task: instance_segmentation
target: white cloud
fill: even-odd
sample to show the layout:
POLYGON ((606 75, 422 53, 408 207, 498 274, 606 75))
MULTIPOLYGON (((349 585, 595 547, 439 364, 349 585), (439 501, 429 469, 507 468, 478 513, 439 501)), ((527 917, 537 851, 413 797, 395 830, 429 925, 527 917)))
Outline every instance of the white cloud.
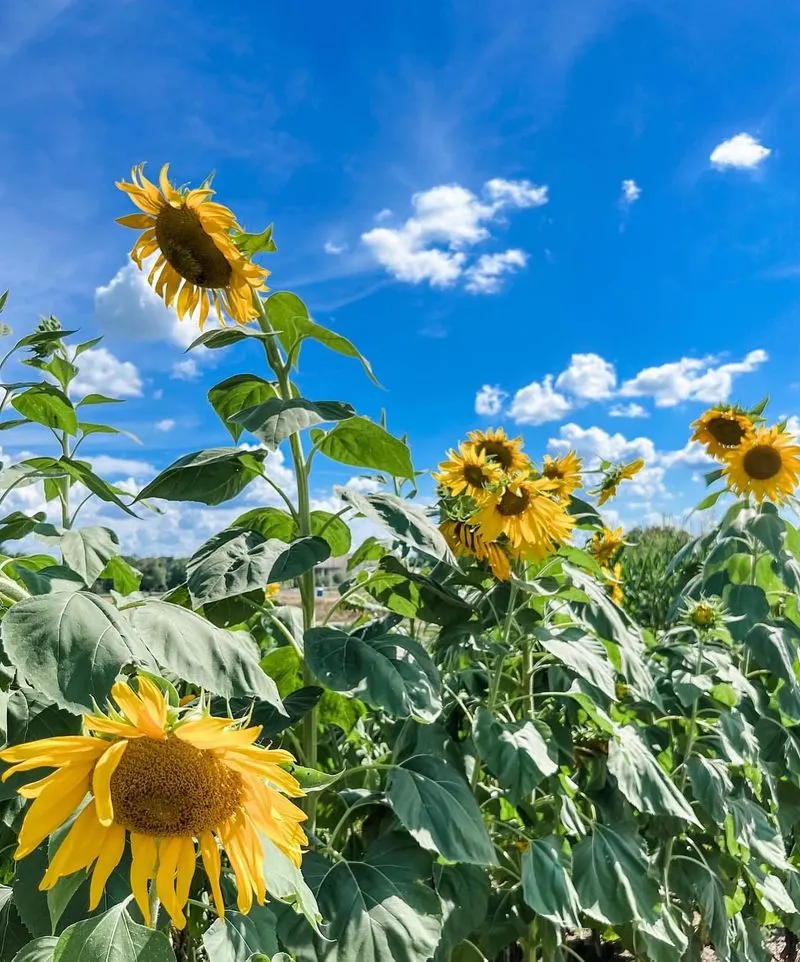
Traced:
POLYGON ((71 390, 74 394, 83 395, 91 393, 102 393, 119 397, 135 397, 141 395, 143 383, 134 363, 120 360, 105 347, 88 349, 79 358, 79 374, 72 383, 71 390))
POLYGON ((509 416, 518 424, 538 425, 548 421, 558 420, 564 417, 572 408, 571 402, 561 394, 553 390, 553 380, 552 375, 546 375, 541 383, 535 381, 520 389, 515 393, 508 411, 509 416))
POLYGON ((711 164, 720 169, 728 168, 751 169, 755 168, 766 159, 773 150, 763 146, 758 139, 746 133, 739 133, 716 146, 710 156, 711 164))
MULTIPOLYGON (((471 191, 457 184, 440 185, 412 195, 413 215, 399 227, 375 227, 361 235, 362 241, 381 265, 398 280, 414 284, 426 282, 435 287, 451 287, 467 271, 468 289, 474 292, 494 292, 499 274, 524 265, 524 252, 507 250, 504 254, 484 255, 469 270, 466 249, 490 238, 489 224, 497 221, 504 211, 541 205, 547 202, 547 188, 537 186, 526 180, 508 181, 496 178, 485 182, 483 201, 471 191)), ((392 214, 382 211, 377 219, 383 222, 392 214)))
POLYGON ((155 425, 156 430, 163 432, 169 432, 174 428, 176 423, 174 419, 168 418, 157 421, 155 425))
POLYGON ((484 189, 487 196, 498 205, 522 208, 541 206, 548 202, 548 187, 543 185, 536 185, 527 180, 509 181, 499 178, 493 178, 486 182, 484 189))
POLYGON ((466 282, 465 289, 471 293, 493 294, 498 292, 502 285, 503 276, 515 272, 527 264, 527 254, 519 249, 510 249, 505 252, 481 255, 476 262, 465 271, 466 282))
POLYGON ((601 460, 626 462, 641 458, 650 463, 656 462, 657 456, 654 443, 649 437, 641 436, 629 440, 620 432, 611 434, 596 426, 582 428, 573 421, 559 427, 559 437, 548 440, 548 448, 555 453, 563 453, 574 449, 590 466, 601 460))
POLYGON ((200 375, 197 363, 192 357, 173 363, 170 378, 187 381, 196 380, 200 375))
POLYGON ((681 449, 664 453, 661 457, 661 463, 667 467, 672 467, 676 465, 681 465, 695 467, 709 465, 714 463, 712 458, 707 454, 704 447, 697 441, 690 441, 681 449))
POLYGON ((626 397, 652 396, 657 407, 672 407, 683 401, 692 400, 715 403, 727 400, 732 390, 733 380, 737 375, 752 372, 768 359, 767 351, 759 349, 748 353, 742 361, 719 364, 718 358, 710 357, 701 359, 689 358, 643 369, 633 378, 624 383, 619 393, 626 397))
POLYGON ((650 416, 649 412, 641 405, 634 402, 626 404, 613 405, 609 410, 609 415, 613 417, 634 418, 646 418, 650 416))
POLYGON ((137 479, 148 479, 156 474, 156 468, 151 464, 141 460, 115 457, 104 455, 88 457, 95 471, 103 476, 116 479, 125 476, 132 476, 137 479))
POLYGON ((329 240, 324 243, 324 252, 331 255, 339 255, 347 250, 347 244, 337 244, 329 240))
POLYGON ((556 387, 572 394, 579 398, 589 400, 598 400, 610 397, 616 387, 616 374, 614 366, 599 355, 592 353, 572 355, 569 367, 559 375, 556 381, 556 387))
POLYGON ((621 185, 621 200, 623 204, 630 205, 634 203, 638 200, 642 193, 641 189, 633 179, 624 179, 621 185))
POLYGON ((508 395, 497 385, 487 385, 482 385, 482 388, 477 392, 475 400, 475 412, 480 415, 493 417, 500 414, 504 402, 508 395))

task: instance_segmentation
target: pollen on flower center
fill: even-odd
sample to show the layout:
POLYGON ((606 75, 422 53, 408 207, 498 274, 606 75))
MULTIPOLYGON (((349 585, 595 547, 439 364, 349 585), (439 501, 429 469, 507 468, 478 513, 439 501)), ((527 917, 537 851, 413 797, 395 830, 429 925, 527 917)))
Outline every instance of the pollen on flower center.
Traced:
POLYGON ((497 507, 498 512, 502 515, 508 517, 519 515, 525 512, 530 502, 530 496, 528 492, 524 490, 518 494, 506 489, 497 507))
POLYGON ((183 278, 200 287, 215 289, 226 288, 233 272, 231 265, 206 231, 196 213, 185 206, 176 208, 169 204, 164 204, 156 217, 155 231, 158 244, 166 260, 183 278))
POLYGON ((216 829, 236 812, 242 796, 242 780, 238 773, 229 769, 210 752, 199 749, 171 735, 164 742, 144 737, 130 741, 110 781, 110 790, 114 813, 114 822, 133 832, 158 837, 195 836, 216 829))
POLYGON ((707 430, 718 443, 726 447, 737 447, 741 442, 745 436, 745 432, 740 424, 736 421, 729 418, 721 417, 715 417, 710 420, 707 425, 707 430))
POLYGON ((756 445, 746 452, 743 459, 743 467, 749 477, 758 480, 768 480, 779 474, 783 464, 780 452, 770 445, 756 445))

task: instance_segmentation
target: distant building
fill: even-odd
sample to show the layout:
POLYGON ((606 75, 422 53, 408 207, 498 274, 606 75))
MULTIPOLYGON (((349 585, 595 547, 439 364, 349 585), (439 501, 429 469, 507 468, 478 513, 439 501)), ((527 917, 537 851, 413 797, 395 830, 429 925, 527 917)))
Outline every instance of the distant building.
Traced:
POLYGON ((317 566, 315 570, 316 584, 318 587, 329 588, 335 587, 347 579, 347 569, 348 557, 344 557, 330 558, 317 566))

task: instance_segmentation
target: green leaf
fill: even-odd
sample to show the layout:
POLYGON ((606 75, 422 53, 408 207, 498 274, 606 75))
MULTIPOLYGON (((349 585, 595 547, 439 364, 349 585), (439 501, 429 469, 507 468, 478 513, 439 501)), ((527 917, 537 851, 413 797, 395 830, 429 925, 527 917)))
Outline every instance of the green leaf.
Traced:
POLYGON ((694 795, 713 821, 718 824, 723 823, 727 810, 727 799, 733 789, 733 785, 723 760, 694 755, 686 761, 686 768, 694 795))
POLYGON ((299 539, 287 547, 277 558, 269 577, 269 582, 284 582, 304 573, 330 557, 330 546, 325 539, 314 536, 310 536, 299 539))
POLYGON ((121 557, 117 555, 110 558, 101 572, 99 578, 111 580, 115 591, 124 596, 130 595, 139 589, 143 573, 136 569, 121 557))
POLYGON ((746 647, 753 655, 753 660, 758 667, 766 669, 778 678, 782 679, 794 690, 800 689, 796 668, 798 660, 798 649, 797 630, 792 624, 778 625, 755 624, 744 639, 746 647))
POLYGON ((268 894, 273 898, 291 907, 297 915, 302 915, 317 934, 321 936, 319 925, 323 920, 314 894, 306 882, 301 870, 265 836, 259 835, 260 841, 264 855, 264 872, 268 894))
POLYGON ((536 723, 531 721, 502 722, 494 718, 490 712, 481 707, 477 711, 473 728, 473 737, 478 750, 488 769, 497 779, 501 787, 506 790, 513 806, 529 798, 534 788, 545 778, 555 773, 558 769, 555 746, 551 750, 545 737, 536 723))
POLYGON ((234 232, 233 237, 234 242, 241 252, 250 257, 260 253, 272 253, 277 251, 277 246, 273 239, 273 224, 269 224, 261 233, 249 233, 238 231, 234 232))
POLYGON ((330 557, 340 557, 348 554, 351 546, 351 530, 341 517, 323 510, 315 510, 310 513, 311 533, 324 539, 330 547, 330 557))
POLYGON ((78 373, 78 368, 69 361, 58 355, 54 355, 44 367, 44 369, 51 373, 59 383, 64 391, 66 391, 70 383, 78 373))
POLYGON ((122 903, 101 916, 74 924, 63 932, 56 945, 53 962, 145 962, 175 962, 175 957, 168 939, 160 932, 133 922, 122 903))
MULTIPOLYGON (((287 543, 298 535, 298 527, 293 518, 285 511, 272 507, 264 507, 250 510, 241 515, 231 524, 231 528, 241 528, 258 533, 266 540, 276 538, 287 543)), ((315 534, 319 532, 311 531, 315 534)))
POLYGON ((134 434, 126 430, 107 425, 92 422, 78 421, 78 430, 85 436, 89 436, 95 434, 108 434, 125 436, 137 444, 142 444, 141 440, 134 434))
POLYGON ((613 700, 616 700, 615 675, 604 646, 599 642, 577 629, 564 629, 557 633, 548 629, 537 630, 536 635, 544 649, 570 668, 578 675, 613 700))
POLYGON ((55 936, 45 936, 33 940, 23 947, 13 958, 13 962, 52 962, 55 948, 58 940, 55 936))
POLYGON ((76 407, 88 405, 95 405, 113 403, 113 404, 124 403, 122 399, 112 397, 98 393, 89 393, 76 403, 76 407))
POLYGON ((63 457, 57 462, 73 480, 79 481, 98 497, 105 502, 114 504, 126 513, 136 518, 136 515, 120 497, 122 490, 111 485, 97 475, 88 463, 65 457, 63 457))
POLYGON ((412 505, 398 496, 384 492, 366 495, 362 495, 350 489, 340 488, 338 492, 344 501, 370 520, 382 527, 387 528, 399 540, 438 560, 445 561, 453 566, 457 567, 457 562, 440 531, 429 519, 423 510, 412 505))
POLYGON ((19 951, 30 941, 30 935, 21 920, 13 901, 11 887, 4 885, 0 885, 0 962, 11 962, 19 951))
POLYGON ((43 524, 33 530, 37 538, 46 544, 57 544, 62 552, 64 563, 80 576, 87 586, 91 586, 99 576, 110 559, 119 554, 119 541, 115 532, 107 527, 93 526, 80 529, 58 529, 51 525, 43 524))
POLYGON ((43 383, 30 388, 14 397, 11 402, 12 406, 24 416, 43 426, 64 431, 71 436, 77 433, 77 419, 74 407, 65 393, 54 385, 43 383))
POLYGON ((318 901, 321 913, 329 922, 326 941, 316 937, 305 921, 292 913, 283 911, 279 925, 280 942, 301 962, 427 962, 433 955, 441 934, 441 905, 435 892, 424 883, 431 871, 430 860, 405 834, 395 832, 380 838, 367 850, 363 861, 344 860, 333 863, 313 852, 306 855, 303 868, 307 880, 318 901))
MULTIPOLYGON (((283 346, 288 351, 297 343, 307 338, 314 339, 337 353, 359 360, 368 376, 378 386, 378 382, 369 363, 348 339, 312 321, 307 308, 300 298, 289 292, 276 292, 266 299, 264 303, 270 322, 277 332, 283 346)), ((297 351, 294 355, 295 367, 297 363, 297 351)))
POLYGON ((696 506, 694 510, 697 511, 704 511, 715 505, 722 495, 727 492, 727 488, 723 488, 711 493, 701 500, 696 506))
POLYGON ((621 827, 617 830, 605 825, 596 823, 591 834, 579 842, 573 851, 573 879, 583 911, 596 920, 613 926, 632 921, 655 921, 657 917, 656 906, 659 901, 659 890, 649 875, 647 858, 641 838, 621 827))
POLYGON ((334 461, 359 467, 366 467, 386 472, 397 478, 413 479, 415 474, 409 449, 405 442, 391 435, 379 425, 362 416, 355 416, 338 423, 318 444, 319 451, 334 461))
POLYGON ((214 626, 205 619, 184 608, 161 601, 149 601, 126 610, 125 615, 130 623, 147 641, 149 647, 161 665, 186 681, 227 698, 242 697, 256 697, 281 709, 281 702, 274 683, 260 668, 257 649, 251 639, 242 633, 234 633, 214 626))
POLYGON ((305 635, 305 655, 309 668, 324 684, 336 691, 357 696, 371 705, 381 708, 396 717, 414 716, 431 722, 441 710, 438 671, 426 651, 413 639, 391 633, 361 638, 357 633, 349 634, 333 627, 311 628, 305 635))
POLYGON ((637 948, 642 942, 648 962, 681 962, 688 946, 688 936, 677 920, 675 913, 664 907, 661 912, 661 916, 654 922, 645 922, 635 927, 637 948))
POLYGON ((728 806, 733 836, 735 840, 760 859, 775 868, 792 871, 787 860, 780 831, 770 822, 768 815, 760 806, 746 798, 728 798, 728 806))
POLYGON ((552 836, 532 840, 522 859, 522 883, 525 902, 539 915, 558 925, 576 929, 580 927, 581 904, 571 879, 572 863, 571 853, 568 845, 564 839, 552 836))
POLYGON ((248 962, 252 956, 259 954, 270 956, 278 951, 275 916, 267 907, 255 905, 247 915, 228 910, 225 919, 217 919, 203 935, 203 945, 209 958, 215 962, 248 962))
POLYGON ((274 335, 243 327, 230 327, 223 329, 214 329, 204 332, 189 345, 187 352, 201 345, 213 350, 224 348, 244 340, 250 340, 254 342, 260 341, 264 342, 274 335))
POLYGON ((731 612, 737 616, 737 620, 729 622, 729 628, 734 638, 740 642, 744 641, 749 632, 757 623, 769 619, 769 604, 765 592, 758 586, 746 584, 737 584, 728 586, 725 592, 725 601, 731 612))
POLYGON ((742 766, 749 764, 756 766, 759 764, 759 742, 754 728, 739 710, 733 709, 721 714, 718 733, 724 754, 732 764, 742 766))
POLYGON ((380 560, 387 552, 387 547, 373 536, 368 536, 353 552, 348 560, 347 570, 351 571, 359 565, 365 562, 380 560))
POLYGON ((477 804, 467 784, 458 772, 441 759, 430 755, 417 755, 390 770, 386 786, 386 793, 389 804, 401 822, 423 848, 436 852, 449 861, 483 865, 497 865, 494 849, 477 804))
POLYGON ((195 608, 207 603, 244 594, 256 589, 263 590, 272 579, 271 573, 277 561, 288 549, 285 543, 276 539, 266 541, 254 532, 233 528, 221 532, 204 543, 187 563, 187 585, 195 608))
POLYGON ((65 708, 78 711, 94 711, 94 702, 103 704, 117 675, 125 665, 134 665, 158 673, 158 666, 151 652, 137 633, 114 608, 98 596, 85 592, 43 594, 14 605, 2 621, 2 643, 7 655, 33 686, 65 708))
POLYGON ((159 498, 170 501, 195 501, 211 506, 217 505, 236 496, 255 478, 261 475, 261 465, 267 455, 266 450, 250 452, 234 448, 216 448, 193 453, 178 459, 148 484, 137 496, 137 501, 149 498, 159 498))
POLYGON ((354 417, 356 411, 351 405, 336 401, 322 401, 314 402, 301 398, 283 399, 274 397, 255 406, 246 408, 231 416, 230 421, 241 426, 254 435, 272 450, 277 449, 281 443, 299 431, 325 422, 340 421, 354 417))
POLYGON ((237 374, 221 382, 210 389, 208 393, 208 400, 235 442, 238 441, 244 429, 242 425, 231 421, 232 417, 247 408, 253 407, 277 396, 276 391, 271 383, 255 375, 249 374, 237 374))
POLYGON ((616 729, 613 739, 609 744, 608 770, 616 778, 619 789, 631 805, 643 812, 660 815, 673 815, 698 826, 699 822, 686 799, 665 773, 633 725, 626 725, 616 729))
POLYGON ((23 347, 40 347, 52 344, 76 333, 74 330, 64 330, 60 328, 44 330, 38 330, 21 338, 15 345, 13 350, 23 347))
POLYGON ((93 348, 103 341, 103 336, 99 336, 80 343, 76 346, 74 355, 76 358, 88 350, 93 348))
POLYGON ((474 932, 479 931, 487 913, 490 887, 489 878, 485 870, 475 865, 444 865, 438 862, 434 867, 434 884, 443 906, 443 920, 442 937, 435 956, 436 962, 449 962, 451 953, 457 945, 474 932))
POLYGON ((86 585, 82 577, 71 569, 62 565, 51 565, 41 568, 29 568, 19 562, 15 561, 12 566, 31 595, 42 595, 63 592, 76 592, 85 590, 86 585))
POLYGON ((702 880, 696 887, 698 903, 702 910, 703 920, 707 928, 716 952, 717 958, 722 962, 727 962, 730 956, 729 947, 729 927, 725 904, 724 893, 720 880, 711 872, 706 871, 702 880))

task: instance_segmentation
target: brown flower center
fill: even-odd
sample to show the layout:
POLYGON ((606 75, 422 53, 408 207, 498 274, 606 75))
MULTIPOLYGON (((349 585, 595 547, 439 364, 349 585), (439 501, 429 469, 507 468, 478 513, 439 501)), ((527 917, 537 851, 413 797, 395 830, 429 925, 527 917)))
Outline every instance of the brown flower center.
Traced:
POLYGON ((707 430, 718 443, 726 447, 738 447, 745 435, 745 432, 741 425, 735 420, 720 416, 711 419, 707 425, 707 430))
POLYGON ((485 451, 487 459, 492 459, 496 461, 506 470, 512 465, 513 459, 513 452, 507 444, 501 441, 484 440, 477 443, 476 448, 479 454, 485 451))
POLYGON ((745 454, 743 460, 743 467, 749 477, 756 480, 768 480, 778 475, 782 467, 782 460, 779 451, 771 445, 765 444, 760 444, 749 449, 745 454))
POLYGON ((555 463, 550 463, 544 464, 543 473, 545 477, 551 480, 561 480, 563 477, 560 467, 555 463))
POLYGON ((497 507, 498 512, 502 515, 508 517, 517 516, 521 514, 526 510, 530 503, 530 493, 523 487, 517 494, 508 489, 504 493, 497 507))
POLYGON ((463 471, 463 477, 468 484, 474 487, 483 488, 486 483, 486 479, 480 466, 474 465, 465 465, 463 471))
POLYGON ((240 803, 243 783, 239 774, 230 770, 209 752, 198 749, 171 735, 164 742, 146 738, 130 740, 110 783, 115 823, 120 824, 130 831, 152 836, 195 836, 214 829, 235 813, 240 803))
POLYGON ((199 287, 215 289, 226 288, 232 273, 231 265, 214 243, 210 235, 205 231, 199 218, 193 211, 186 207, 176 208, 166 203, 157 214, 155 228, 158 244, 168 262, 180 276, 199 287))

